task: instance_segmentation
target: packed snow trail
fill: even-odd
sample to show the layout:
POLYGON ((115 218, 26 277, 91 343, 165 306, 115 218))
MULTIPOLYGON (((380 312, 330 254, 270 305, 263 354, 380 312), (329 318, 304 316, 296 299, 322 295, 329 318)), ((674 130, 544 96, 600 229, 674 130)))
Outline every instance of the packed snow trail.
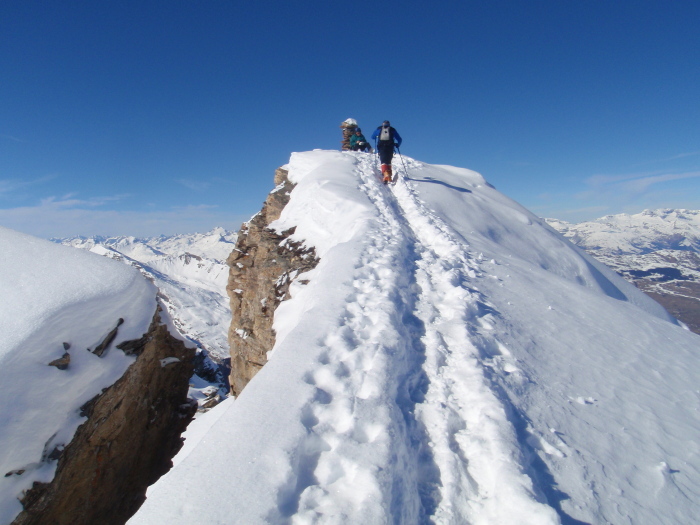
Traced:
POLYGON ((423 444, 424 437, 412 414, 416 391, 421 385, 420 364, 423 359, 420 346, 414 344, 418 328, 412 315, 411 268, 415 257, 409 231, 397 217, 374 176, 360 170, 361 187, 379 211, 376 226, 365 235, 363 250, 353 272, 351 294, 345 298, 345 310, 340 319, 344 321, 325 337, 319 367, 304 379, 316 388, 315 402, 303 408, 310 441, 320 440, 328 446, 316 460, 306 464, 315 467, 308 480, 316 480, 301 495, 295 518, 313 521, 323 516, 344 521, 361 513, 366 501, 386 501, 384 506, 368 510, 366 517, 370 523, 383 522, 389 517, 396 523, 417 523, 423 521, 433 504, 430 500, 430 491, 422 488, 431 479, 423 477, 415 449, 423 444), (334 485, 333 496, 323 487, 334 485), (364 486, 360 495, 354 485, 364 486), (386 469, 392 463, 400 468, 386 469), (417 497, 419 493, 426 494, 426 499, 417 497))
POLYGON ((314 247, 321 263, 291 285, 291 297, 275 310, 276 343, 267 363, 236 400, 228 400, 193 423, 172 471, 149 489, 146 503, 130 523, 295 523, 434 523, 439 524, 680 523, 698 509, 697 449, 698 413, 680 402, 695 393, 698 337, 679 328, 660 307, 567 243, 528 212, 490 187, 479 174, 456 168, 424 165, 405 157, 396 186, 383 186, 371 154, 316 151, 292 154, 288 177, 297 184, 281 217, 271 226, 282 232, 295 226, 294 240, 314 247), (663 394, 650 389, 655 369, 677 381, 663 384, 663 394))
MULTIPOLYGON (((414 292, 410 302, 421 327, 421 344, 425 358, 423 387, 428 387, 417 407, 417 426, 425 428, 424 455, 432 457, 431 517, 440 523, 529 523, 557 522, 556 516, 534 499, 531 480, 524 475, 514 430, 501 403, 491 391, 480 358, 480 351, 471 339, 469 329, 481 317, 484 307, 478 293, 467 285, 476 275, 478 263, 468 257, 468 246, 459 242, 444 223, 421 203, 405 176, 395 188, 399 208, 384 204, 395 200, 385 192, 374 202, 387 219, 405 224, 406 240, 414 245, 415 263, 398 266, 407 272, 414 271, 406 288, 414 292), (505 506, 488 495, 509 486, 511 505, 505 506)), ((376 178, 371 159, 363 158, 360 163, 362 177, 370 188, 376 178)), ((427 491, 422 490, 423 500, 427 491)))
POLYGON ((420 291, 416 315, 424 322, 427 361, 424 367, 429 383, 426 399, 419 407, 420 416, 429 431, 431 447, 440 452, 437 464, 441 473, 442 501, 435 514, 435 520, 440 523, 538 523, 558 521, 554 513, 539 504, 544 498, 536 492, 531 479, 525 474, 526 466, 518 445, 515 430, 507 415, 507 410, 495 394, 489 380, 488 367, 493 366, 491 358, 497 352, 498 343, 475 332, 475 327, 488 324, 492 309, 471 283, 481 271, 477 260, 470 257, 468 245, 422 203, 411 183, 404 179, 395 192, 403 213, 418 239, 420 258, 415 279, 420 291), (505 506, 490 495, 504 489, 509 491, 510 506, 505 506))

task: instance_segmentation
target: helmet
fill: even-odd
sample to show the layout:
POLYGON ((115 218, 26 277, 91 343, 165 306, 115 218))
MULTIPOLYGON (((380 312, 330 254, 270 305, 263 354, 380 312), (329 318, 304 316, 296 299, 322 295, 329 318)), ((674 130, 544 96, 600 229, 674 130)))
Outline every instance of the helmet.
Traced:
POLYGON ((384 127, 388 127, 390 126, 390 122, 387 120, 385 120, 382 125, 384 127))
POLYGON ((359 128, 360 127, 356 128, 355 132, 357 133, 361 133, 361 129, 359 128))

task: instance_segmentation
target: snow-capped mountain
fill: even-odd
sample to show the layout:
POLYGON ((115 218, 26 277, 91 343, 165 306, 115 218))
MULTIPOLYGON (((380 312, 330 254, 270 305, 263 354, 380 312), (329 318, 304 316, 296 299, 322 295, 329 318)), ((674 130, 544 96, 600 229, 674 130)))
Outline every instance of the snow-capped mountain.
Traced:
POLYGON ((700 430, 697 389, 700 360, 698 336, 680 326, 664 309, 597 260, 568 243, 541 220, 494 189, 478 174, 465 169, 421 163, 405 157, 393 165, 402 174, 395 187, 381 185, 374 156, 362 153, 315 151, 293 154, 287 169, 294 188, 280 218, 268 226, 278 232, 293 232, 289 240, 315 250, 320 263, 291 284, 290 297, 275 310, 276 341, 265 364, 236 399, 229 398, 191 423, 172 470, 148 489, 147 500, 129 524, 393 523, 484 524, 627 523, 694 524, 700 511, 700 457, 697 453, 700 430))
POLYGON ((220 228, 216 228, 204 234, 186 234, 141 239, 133 237, 78 237, 52 240, 65 245, 87 250, 122 261, 137 268, 158 287, 160 298, 180 333, 196 344, 203 352, 198 372, 208 381, 193 380, 205 394, 193 391, 192 395, 204 401, 211 390, 208 383, 215 383, 225 389, 227 384, 227 363, 229 356, 227 333, 231 315, 229 301, 225 288, 228 276, 228 268, 224 262, 235 245, 237 234, 220 228))
POLYGON ((88 238, 80 236, 63 239, 51 239, 55 242, 83 249, 89 249, 98 244, 112 249, 141 262, 148 262, 166 255, 178 256, 187 253, 220 263, 224 262, 235 246, 237 234, 218 227, 208 232, 204 233, 184 234, 146 238, 138 238, 130 236, 106 237, 97 236, 88 238))
POLYGON ((572 224, 554 219, 547 219, 548 223, 569 238, 576 244, 597 255, 632 254, 645 254, 665 249, 672 250, 694 251, 700 254, 700 210, 685 210, 661 209, 659 210, 646 210, 640 213, 631 215, 627 214, 610 215, 591 221, 576 224, 572 224))
POLYGON ((700 333, 700 210, 659 209, 631 215, 625 214, 611 215, 592 221, 575 224, 548 218, 548 223, 576 244, 616 271, 659 302, 673 315, 685 323, 696 333, 700 333))

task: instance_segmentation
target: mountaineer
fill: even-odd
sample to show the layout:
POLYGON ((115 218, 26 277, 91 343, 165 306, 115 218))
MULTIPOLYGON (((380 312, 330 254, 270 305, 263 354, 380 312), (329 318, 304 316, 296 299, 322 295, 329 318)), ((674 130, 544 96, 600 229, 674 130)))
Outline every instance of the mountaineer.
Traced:
POLYGON ((375 142, 381 165, 381 170, 383 177, 383 182, 386 184, 392 181, 392 169, 391 164, 395 147, 399 147, 402 143, 402 139, 396 129, 390 126, 390 121, 386 120, 372 133, 372 138, 375 142))

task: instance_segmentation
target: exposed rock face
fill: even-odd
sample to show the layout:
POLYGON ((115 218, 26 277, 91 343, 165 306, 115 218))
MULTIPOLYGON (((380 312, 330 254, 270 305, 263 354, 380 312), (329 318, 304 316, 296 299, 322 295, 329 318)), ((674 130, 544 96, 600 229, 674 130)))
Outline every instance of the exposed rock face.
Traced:
POLYGON ((148 333, 142 338, 125 347, 139 357, 116 383, 82 407, 82 413, 89 419, 79 427, 73 439, 63 450, 54 451, 58 457, 57 472, 51 484, 35 483, 22 500, 25 509, 12 524, 101 525, 124 524, 136 511, 145 499, 146 488, 172 467, 171 459, 182 446, 181 434, 193 417, 197 405, 187 400, 188 384, 193 368, 194 349, 189 349, 170 334, 156 313, 148 333))
POLYGON ((62 357, 52 361, 47 365, 54 366, 60 370, 65 370, 69 367, 70 361, 70 352, 65 352, 62 357))
POLYGON ((279 218, 294 186, 287 178, 288 172, 280 167, 275 174, 276 188, 269 195, 260 212, 241 228, 236 247, 227 260, 230 270, 227 291, 231 300, 232 321, 228 337, 231 355, 231 370, 230 381, 232 393, 237 396, 245 386, 267 361, 266 353, 274 346, 275 334, 272 325, 274 312, 279 303, 289 297, 289 284, 300 274, 315 267, 318 262, 313 249, 306 249, 288 240, 294 229, 279 233, 268 228, 271 222, 279 218))

